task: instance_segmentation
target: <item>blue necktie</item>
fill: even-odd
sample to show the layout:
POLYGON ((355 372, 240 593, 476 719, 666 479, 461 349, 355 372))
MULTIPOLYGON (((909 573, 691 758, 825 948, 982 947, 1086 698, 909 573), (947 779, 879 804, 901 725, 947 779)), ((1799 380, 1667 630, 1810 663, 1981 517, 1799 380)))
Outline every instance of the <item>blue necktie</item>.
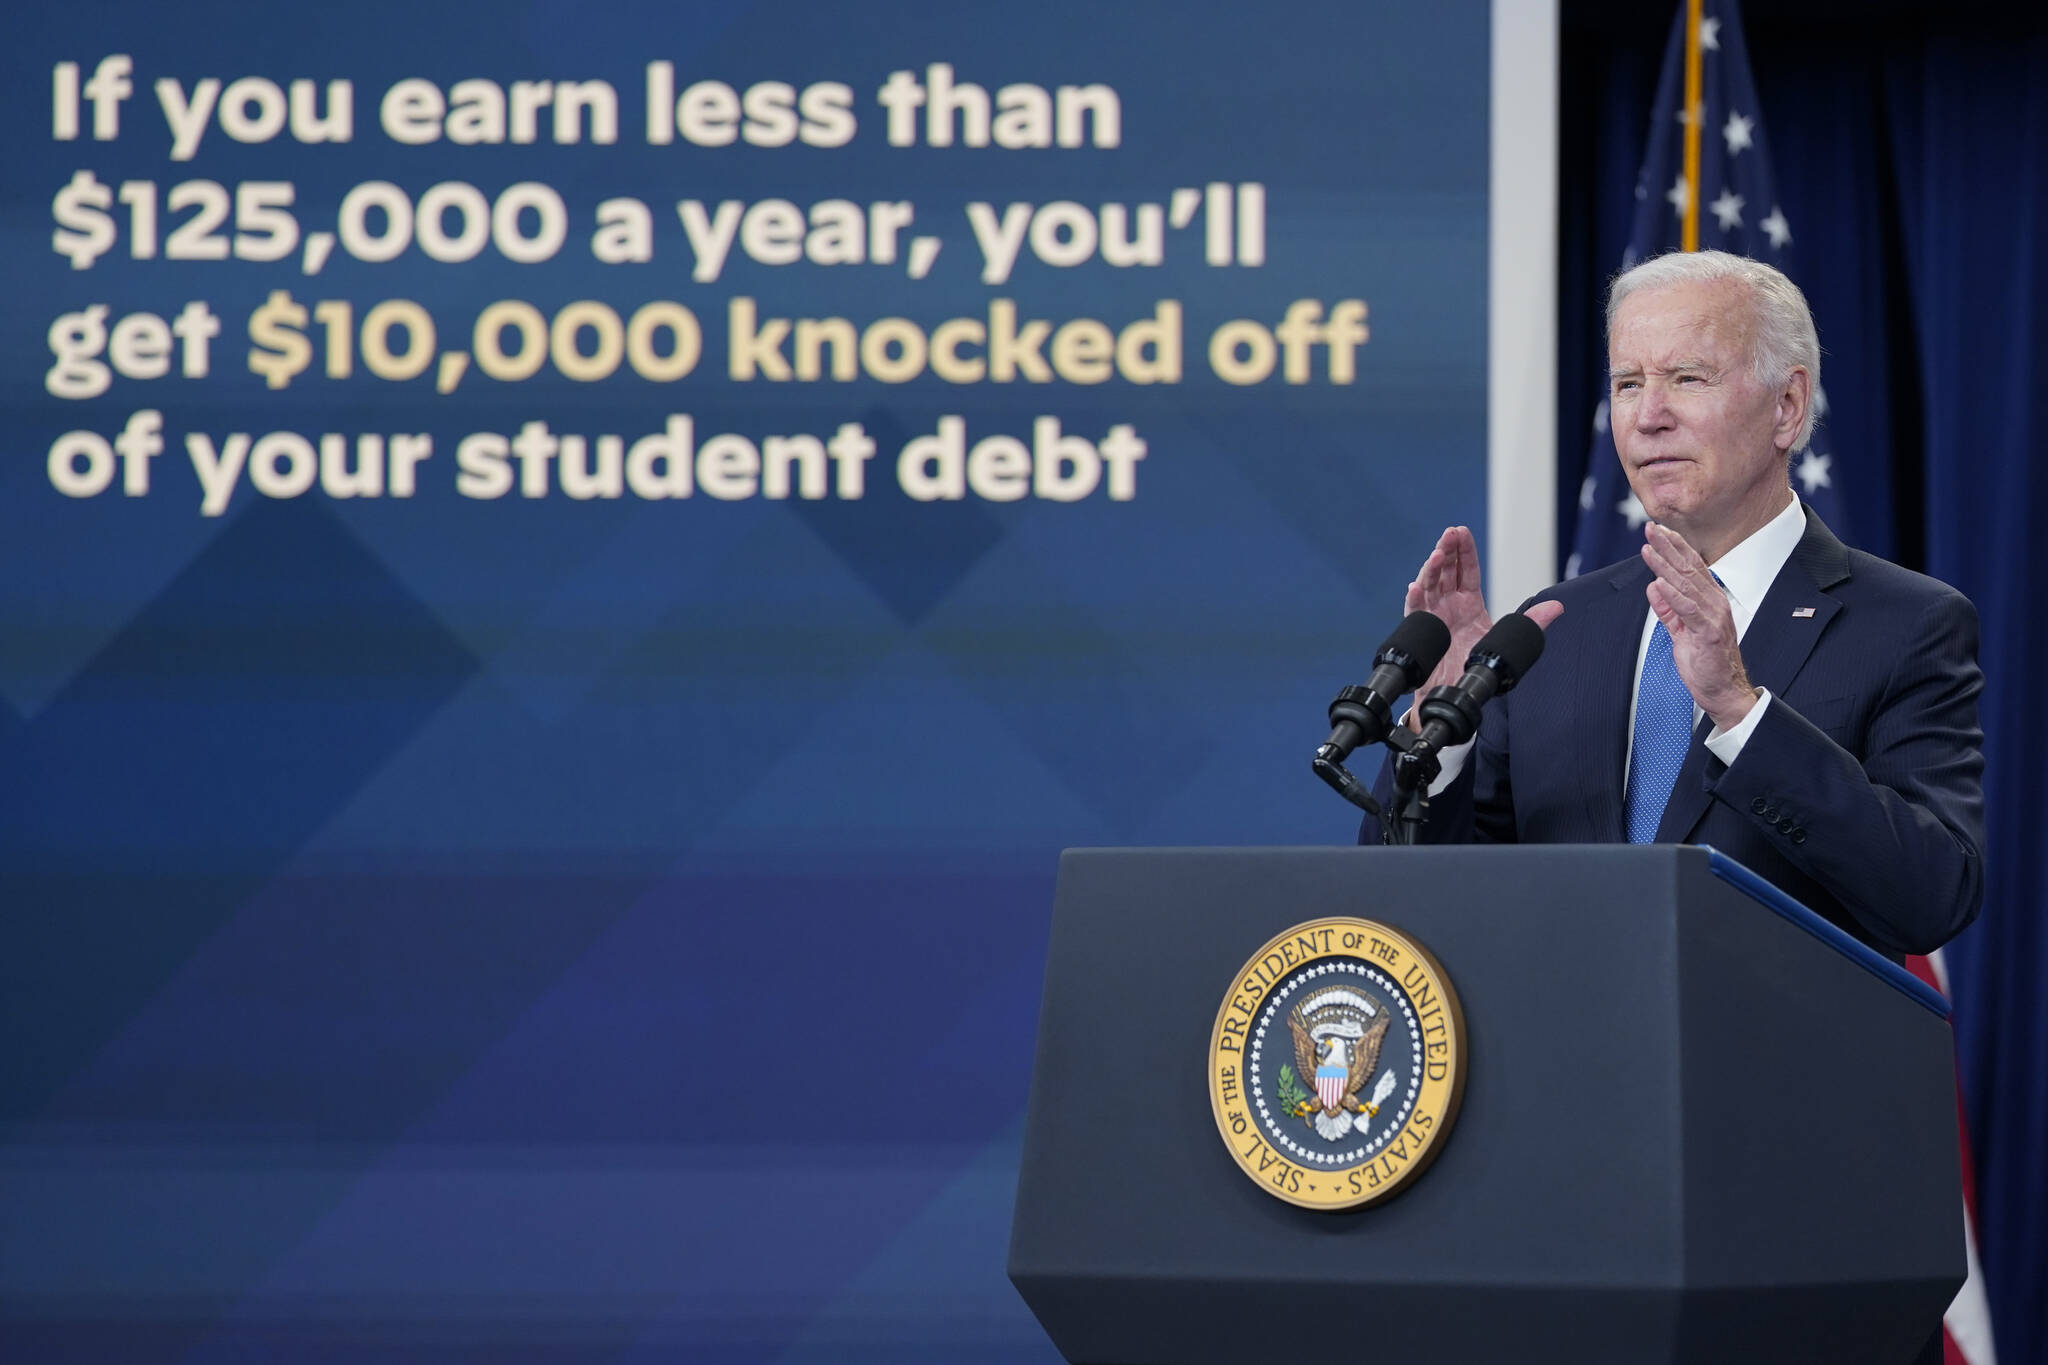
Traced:
POLYGON ((1676 670, 1672 639, 1660 620, 1652 631, 1640 678, 1626 789, 1626 825, 1628 841, 1635 844, 1653 843, 1664 810, 1689 747, 1694 726, 1694 700, 1676 670))

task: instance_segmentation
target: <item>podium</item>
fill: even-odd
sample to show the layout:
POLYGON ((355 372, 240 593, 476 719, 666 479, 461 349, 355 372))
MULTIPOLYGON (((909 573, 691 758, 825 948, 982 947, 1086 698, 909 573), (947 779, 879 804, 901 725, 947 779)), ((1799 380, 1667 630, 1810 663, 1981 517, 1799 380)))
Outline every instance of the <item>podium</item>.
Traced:
POLYGON ((1672 845, 1444 848, 1069 850, 1061 865, 1009 1258, 1009 1276, 1066 1360, 1084 1365, 1260 1365, 1284 1359, 1396 1359, 1444 1365, 1515 1362, 1909 1365, 1965 1277, 1952 1038, 1939 995, 1711 849, 1672 845), (1273 1197, 1238 1169, 1212 1114, 1205 1065, 1219 1007, 1260 945, 1293 925, 1344 915, 1390 925, 1433 952, 1461 1000, 1468 1046, 1462 1108, 1433 1165, 1388 1200, 1344 1213, 1303 1209, 1273 1197))

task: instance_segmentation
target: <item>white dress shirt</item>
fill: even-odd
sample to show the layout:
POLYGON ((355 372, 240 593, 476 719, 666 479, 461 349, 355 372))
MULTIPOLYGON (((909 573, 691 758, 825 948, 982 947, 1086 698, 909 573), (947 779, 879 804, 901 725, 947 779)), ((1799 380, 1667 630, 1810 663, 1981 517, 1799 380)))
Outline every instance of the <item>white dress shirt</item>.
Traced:
MULTIPOLYGON (((1807 525, 1800 502, 1787 488, 1788 503, 1780 513, 1708 567, 1721 579, 1740 642, 1767 592, 1803 537, 1807 525)), ((1762 718, 1771 698, 1767 689, 1758 688, 1759 698, 1740 722, 1726 730, 1716 726, 1704 740, 1709 751, 1725 765, 1732 766, 1762 718)), ((1626 735, 1629 757, 1632 762, 1633 729, 1642 668, 1658 619, 1645 600, 1644 622, 1637 652, 1626 735)), ((1476 740, 1442 751, 1440 776, 1430 787, 1430 795, 1437 795, 1461 774, 1476 740)), ((1703 712, 1694 706, 1695 728, 1703 712)))

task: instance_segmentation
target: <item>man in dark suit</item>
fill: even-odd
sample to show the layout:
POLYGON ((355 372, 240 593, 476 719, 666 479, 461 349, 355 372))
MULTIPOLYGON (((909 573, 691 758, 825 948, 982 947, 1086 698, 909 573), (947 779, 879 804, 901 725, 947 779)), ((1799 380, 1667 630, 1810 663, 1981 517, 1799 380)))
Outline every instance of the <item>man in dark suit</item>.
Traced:
MULTIPOLYGON (((1820 348, 1803 295, 1779 272, 1748 259, 1707 252, 1658 257, 1618 277, 1609 298, 1611 428, 1630 484, 1650 519, 1641 556, 1547 589, 1524 608, 1548 632, 1547 654, 1513 693, 1490 702, 1475 742, 1445 755, 1423 841, 1690 842, 1718 847, 1861 940, 1891 955, 1932 951, 1972 921, 1982 901, 1982 809, 1976 613, 1965 597, 1943 584, 1842 545, 1792 494, 1786 464, 1810 434, 1820 348)), ((1470 648, 1489 627, 1471 531, 1448 528, 1407 590, 1406 609, 1434 611, 1452 628, 1453 646, 1427 687, 1455 681, 1470 648)))

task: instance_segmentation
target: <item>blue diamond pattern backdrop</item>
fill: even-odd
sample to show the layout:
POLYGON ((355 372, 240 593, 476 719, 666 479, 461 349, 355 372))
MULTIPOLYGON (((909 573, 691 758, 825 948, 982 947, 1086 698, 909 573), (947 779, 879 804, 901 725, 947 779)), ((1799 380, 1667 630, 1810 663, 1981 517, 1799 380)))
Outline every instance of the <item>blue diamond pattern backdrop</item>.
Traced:
POLYGON ((1362 676, 1418 557, 1447 522, 1484 527, 1487 8, 1307 5, 1276 19, 1228 5, 1046 3, 1020 18, 940 5, 528 3, 496 10, 388 1, 300 10, 205 1, 53 6, 8 17, 0 387, 9 420, 0 484, 0 1207, 0 1354, 19 1360, 1052 1361, 1001 1271, 1057 850, 1082 843, 1347 843, 1354 823, 1306 769, 1332 689, 1362 676), (569 204, 569 243, 553 261, 286 261, 134 259, 123 242, 83 271, 52 251, 52 199, 82 169, 106 185, 290 180, 307 229, 330 227, 350 185, 546 182, 569 204), (464 380, 456 391, 311 369, 277 392, 248 369, 247 317, 276 289, 301 301, 418 299, 450 340, 490 301, 684 301, 705 321, 705 363, 682 383, 464 380), (723 366, 725 304, 744 294, 767 316, 971 318, 1012 297, 1022 318, 1134 320, 1169 298, 1186 305, 1186 380, 1157 386, 734 381, 723 366), (466 432, 651 433, 672 413, 752 438, 862 423, 881 449, 860 501, 469 499, 454 492, 455 446, 466 432), (1214 181, 1267 187, 1266 264, 1206 267, 1198 217, 1155 269, 1021 263, 1003 286, 984 285, 964 204, 1155 202, 1214 181), (1133 501, 914 502, 896 490, 893 452, 946 417, 1027 439, 1041 414, 1092 440, 1128 421, 1149 445, 1133 501), (887 146, 873 94, 892 72, 944 61, 983 86, 1107 83, 1121 96, 1121 146, 1048 151, 887 146), (926 280, 893 266, 759 266, 734 253, 717 282, 693 281, 675 201, 909 200, 942 252, 926 280), (430 433, 414 497, 270 499, 243 485, 220 518, 201 517, 187 433, 430 433), (382 91, 406 79, 609 80, 620 94, 617 143, 530 144, 397 146, 377 129, 382 91), (860 133, 845 148, 645 145, 639 90, 651 59, 690 82, 847 81, 860 133), (97 304, 169 318, 195 299, 224 319, 207 378, 114 379, 105 394, 67 402, 45 390, 52 320, 97 304), (156 81, 353 80, 355 136, 348 143, 238 142, 214 122, 191 160, 172 160, 156 81), (1211 378, 1205 340, 1226 319, 1277 321, 1296 298, 1370 303, 1356 378, 1239 387, 1211 378), (59 496, 44 457, 64 431, 113 433, 140 408, 164 414, 149 496, 59 496), (52 139, 58 67, 133 58, 118 138, 52 139), (585 246, 596 204, 623 195, 653 207, 655 260, 600 266, 585 246))

